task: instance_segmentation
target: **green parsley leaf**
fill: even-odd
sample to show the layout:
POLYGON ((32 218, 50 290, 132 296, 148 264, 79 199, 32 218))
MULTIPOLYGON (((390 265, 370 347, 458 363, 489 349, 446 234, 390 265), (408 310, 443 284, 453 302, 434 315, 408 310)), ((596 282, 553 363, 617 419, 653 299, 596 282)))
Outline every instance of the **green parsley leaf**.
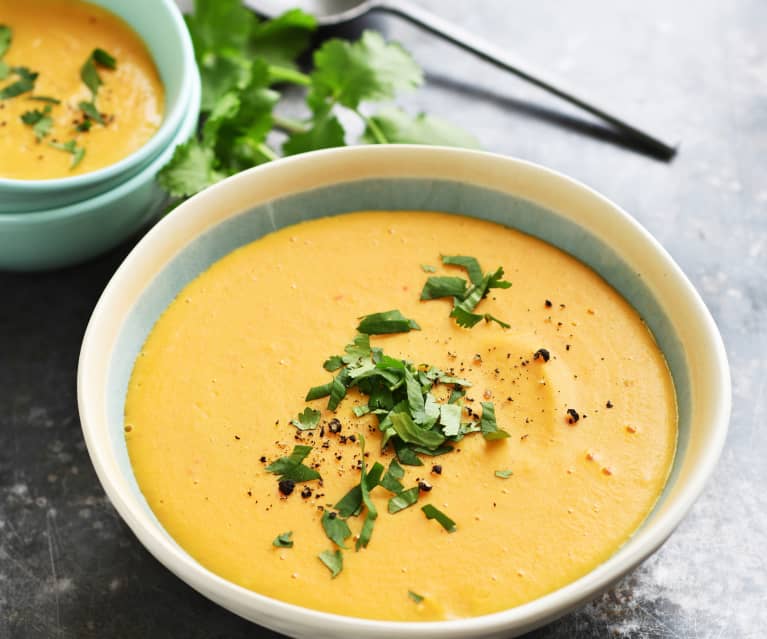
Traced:
POLYGON ((354 406, 352 410, 357 418, 367 414, 371 412, 369 405, 363 405, 359 406, 354 406))
POLYGON ((306 50, 317 27, 317 21, 315 17, 298 9, 291 9, 274 19, 256 24, 253 30, 249 43, 249 47, 253 54, 265 60, 271 65, 278 65, 294 69, 294 60, 306 50))
POLYGON ((440 118, 421 113, 415 116, 410 115, 398 108, 386 108, 366 119, 367 126, 362 139, 369 144, 380 143, 379 135, 389 143, 450 146, 454 147, 479 148, 479 144, 476 138, 462 129, 440 118))
POLYGON ((457 529, 456 523, 446 515, 431 504, 427 504, 421 508, 428 519, 436 519, 439 524, 449 533, 454 533, 457 529))
POLYGON ((11 74, 11 69, 9 65, 4 61, 0 60, 0 80, 4 80, 11 74))
POLYGON ((27 111, 22 114, 20 118, 24 124, 31 126, 37 123, 43 118, 45 114, 50 112, 50 107, 47 107, 47 111, 33 110, 27 111))
POLYGON ((82 160, 85 154, 85 149, 77 146, 76 140, 70 140, 64 143, 48 142, 50 147, 72 154, 72 161, 70 166, 70 170, 76 168, 82 160))
POLYGON ((347 387, 344 383, 345 376, 340 373, 331 381, 330 392, 330 396, 327 407, 330 411, 335 411, 340 402, 345 396, 347 391, 347 387))
POLYGON ((442 425, 442 432, 446 437, 450 437, 458 435, 460 430, 462 407, 458 405, 449 403, 440 405, 439 409, 440 413, 440 422, 442 425))
POLYGON ((467 282, 463 278, 455 277, 443 277, 433 276, 428 278, 421 292, 420 300, 424 301, 447 297, 457 297, 462 298, 466 292, 467 282))
POLYGON ((293 132, 284 143, 282 149, 286 156, 293 155, 319 149, 339 147, 346 145, 345 132, 338 118, 328 111, 325 113, 315 117, 310 128, 304 131, 293 132))
POLYGON ((459 255, 449 256, 443 255, 441 257, 443 264, 459 266, 463 268, 467 271, 471 283, 478 286, 482 281, 483 277, 483 273, 478 261, 476 258, 469 256, 463 256, 459 255))
POLYGON ((387 334, 407 332, 411 330, 420 330, 420 327, 414 320, 404 317, 399 310, 392 310, 371 314, 360 318, 360 323, 357 329, 360 333, 371 334, 387 334))
POLYGON ((433 266, 425 264, 421 264, 421 268, 424 272, 428 273, 432 273, 436 272, 436 268, 433 266))
POLYGON ((291 538, 293 533, 290 530, 279 535, 274 539, 272 543, 274 547, 283 548, 292 548, 294 544, 291 538))
POLYGON ((414 451, 406 444, 398 438, 394 438, 392 441, 394 446, 396 455, 398 460, 401 464, 412 466, 421 466, 424 464, 414 451))
POLYGON ((210 148, 203 147, 194 138, 176 148, 172 158, 158 174, 158 183, 171 195, 177 197, 187 197, 200 191, 225 177, 218 169, 218 162, 214 153, 210 148))
POLYGON ((345 520, 337 516, 336 513, 332 513, 326 510, 323 514, 322 519, 322 526, 328 538, 341 548, 346 549, 345 540, 349 538, 352 534, 351 530, 345 520))
POLYGON ((39 73, 32 72, 25 67, 10 67, 11 72, 19 76, 20 79, 0 89, 0 100, 9 99, 33 90, 39 73))
POLYGON ((93 102, 82 101, 78 103, 78 107, 82 110, 86 117, 102 125, 103 127, 106 123, 93 102))
POLYGON ((416 444, 428 449, 436 449, 445 441, 445 437, 437 431, 423 429, 416 425, 411 416, 407 413, 392 413, 391 416, 392 425, 397 434, 403 442, 407 443, 416 444))
POLYGON ((315 470, 304 465, 302 462, 311 451, 313 447, 305 445, 295 445, 290 455, 281 457, 266 467, 265 471, 279 475, 283 479, 292 480, 296 482, 304 482, 316 479, 321 479, 321 475, 315 470))
POLYGON ((502 479, 507 479, 514 474, 512 470, 496 470, 494 473, 495 476, 502 479))
POLYGON ((510 435, 507 431, 498 428, 495 415, 494 406, 492 402, 481 402, 483 410, 480 423, 480 427, 483 437, 487 440, 491 441, 510 437, 510 435))
POLYGON ((0 59, 4 56, 9 48, 12 41, 12 29, 8 26, 0 23, 0 59))
POLYGON ((382 478, 380 482, 381 486, 390 492, 397 494, 405 490, 402 484, 399 480, 404 477, 404 471, 401 466, 397 463, 396 459, 392 459, 386 473, 382 478))
POLYGON ((352 43, 337 39, 327 40, 314 55, 315 69, 311 75, 314 90, 319 94, 347 107, 356 110, 362 101, 393 100, 398 90, 418 87, 422 83, 423 73, 410 55, 398 44, 385 42, 379 32, 365 31, 359 41, 352 43))
POLYGON ((329 372, 334 372, 344 366, 343 360, 341 356, 330 356, 323 364, 323 368, 329 372))
POLYGON ((325 550, 318 556, 320 560, 331 572, 331 577, 334 578, 343 570, 343 555, 341 550, 325 550))
POLYGON ((410 590, 408 590, 408 595, 416 604, 420 604, 424 599, 424 597, 410 590))
POLYGON ((405 509, 413 505, 417 502, 419 496, 420 490, 418 486, 402 491, 390 499, 388 503, 388 512, 393 514, 405 509))
POLYGON ((469 312, 458 306, 455 306, 451 312, 450 317, 455 319, 458 325, 465 328, 471 328, 483 319, 483 316, 469 312))
POLYGON ((333 383, 332 381, 325 384, 321 385, 310 388, 305 398, 305 401, 310 401, 324 397, 330 395, 331 390, 333 383))
POLYGON ((303 412, 298 414, 297 419, 291 420, 291 424, 295 426, 300 431, 313 430, 317 428, 320 419, 321 413, 319 410, 315 410, 309 407, 306 407, 303 412))
POLYGON ((361 510, 362 502, 362 497, 360 485, 358 484, 348 491, 334 506, 340 516, 346 518, 353 516, 357 516, 361 510))

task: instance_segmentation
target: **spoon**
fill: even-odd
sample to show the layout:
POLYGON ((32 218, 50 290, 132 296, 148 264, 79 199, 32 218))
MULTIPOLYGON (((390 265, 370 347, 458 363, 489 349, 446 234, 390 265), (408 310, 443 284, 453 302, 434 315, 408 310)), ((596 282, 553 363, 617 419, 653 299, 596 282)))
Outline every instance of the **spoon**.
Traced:
POLYGON ((245 0, 245 4, 259 13, 271 18, 278 16, 289 6, 297 6, 316 17, 320 26, 332 26, 351 21, 375 10, 397 15, 501 68, 506 70, 604 120, 633 140, 665 159, 671 159, 676 152, 676 144, 665 141, 660 137, 633 124, 564 86, 562 82, 551 78, 496 46, 485 42, 472 34, 407 0, 293 0, 289 2, 282 0, 245 0))

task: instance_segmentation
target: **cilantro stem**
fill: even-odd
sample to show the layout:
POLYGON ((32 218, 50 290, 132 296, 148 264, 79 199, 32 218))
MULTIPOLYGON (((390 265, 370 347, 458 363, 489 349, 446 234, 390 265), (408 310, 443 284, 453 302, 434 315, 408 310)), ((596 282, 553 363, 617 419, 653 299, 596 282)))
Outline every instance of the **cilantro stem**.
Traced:
POLYGON ((271 161, 279 160, 279 157, 266 143, 260 143, 256 145, 255 144, 255 148, 271 161))
POLYGON ((275 65, 269 65, 268 71, 271 82, 276 83, 286 83, 295 84, 303 86, 311 86, 311 80, 310 76, 292 68, 275 65))
POLYGON ((304 133, 309 129, 302 123, 300 121, 273 114, 272 119, 275 127, 285 132, 293 134, 298 133, 304 133))
POLYGON ((354 109, 354 112, 363 120, 378 144, 388 144, 389 142, 380 128, 373 119, 366 116, 358 109, 354 109))

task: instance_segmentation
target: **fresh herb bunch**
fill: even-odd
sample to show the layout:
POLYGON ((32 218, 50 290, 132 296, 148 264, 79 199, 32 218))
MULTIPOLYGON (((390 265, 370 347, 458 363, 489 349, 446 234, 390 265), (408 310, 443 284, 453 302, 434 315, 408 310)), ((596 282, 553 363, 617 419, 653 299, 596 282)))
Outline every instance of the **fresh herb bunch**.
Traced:
POLYGON ((200 125, 197 135, 177 148, 173 158, 159 174, 159 183, 178 202, 234 173, 279 158, 273 132, 284 133, 280 154, 289 155, 348 144, 347 132, 338 116, 344 110, 359 118, 365 127, 360 140, 365 143, 406 143, 477 147, 475 137, 441 119, 421 113, 413 116, 388 104, 371 112, 370 104, 391 102, 399 91, 418 87, 424 79, 421 69, 400 45, 387 42, 376 32, 366 31, 357 42, 330 39, 313 53, 313 70, 307 74, 300 70, 297 59, 310 47, 317 20, 296 8, 272 20, 261 21, 237 0, 196 0, 194 13, 186 18, 202 80, 202 99, 200 125), (303 120, 289 119, 278 114, 283 89, 292 85, 304 88, 308 116, 303 120))

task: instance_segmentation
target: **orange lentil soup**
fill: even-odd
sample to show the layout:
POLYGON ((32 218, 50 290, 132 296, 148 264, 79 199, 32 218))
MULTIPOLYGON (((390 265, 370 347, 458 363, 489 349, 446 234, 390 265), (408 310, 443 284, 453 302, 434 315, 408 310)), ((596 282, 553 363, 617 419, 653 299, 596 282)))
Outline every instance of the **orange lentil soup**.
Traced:
POLYGON ((16 179, 53 179, 85 173, 111 165, 136 151, 154 135, 163 120, 164 90, 153 60, 141 39, 123 20, 98 6, 77 0, 0 0, 0 24, 10 31, 10 42, 0 65, 6 69, 0 76, 0 91, 23 79, 14 69, 22 68, 36 75, 32 88, 12 97, 0 99, 0 177, 16 179), (95 70, 102 83, 94 94, 81 77, 81 69, 96 48, 114 57, 114 69, 95 61, 95 70), (80 103, 92 103, 101 121, 86 115, 80 103), (56 101, 35 100, 35 97, 50 98, 56 101))
POLYGON ((636 311, 593 271, 558 249, 529 236, 485 221, 439 213, 361 212, 307 222, 277 231, 224 257, 182 290, 155 325, 135 363, 125 407, 126 440, 135 475, 149 504, 167 531, 201 564, 230 581, 270 597, 322 611, 384 620, 443 620, 487 614, 528 602, 578 579, 611 556, 643 522, 663 489, 675 452, 677 421, 674 387, 664 357, 636 311), (361 316, 394 308, 417 323, 421 330, 370 337, 370 344, 391 357, 434 366, 472 383, 459 403, 464 421, 484 412, 482 403, 493 403, 497 425, 511 436, 493 441, 471 432, 441 456, 417 455, 423 466, 403 465, 402 486, 418 494, 417 503, 390 515, 392 492, 379 485, 369 492, 378 514, 368 546, 354 551, 369 507, 346 521, 352 533, 340 550, 325 534, 321 518, 360 481, 360 433, 366 438, 366 471, 378 460, 388 469, 394 456, 391 442, 382 453, 377 416, 354 414, 369 398, 352 388, 334 412, 327 409, 328 398, 305 401, 308 389, 333 379, 322 363, 352 341, 361 316), (440 264, 440 255, 474 255, 486 271, 502 266, 511 288, 491 290, 475 309, 507 322, 511 328, 483 320, 469 330, 450 319, 452 299, 418 300, 429 276, 467 277, 464 269, 440 264), (287 496, 268 466, 298 445, 313 447, 303 464, 318 471, 323 479, 298 482, 287 496), (321 412, 315 429, 301 431, 290 422, 308 406, 321 412), (429 503, 456 523, 452 533, 421 509, 429 503), (336 568, 343 568, 335 578, 318 556, 327 550, 336 568), (273 545, 276 536, 289 532, 292 548, 273 545))

